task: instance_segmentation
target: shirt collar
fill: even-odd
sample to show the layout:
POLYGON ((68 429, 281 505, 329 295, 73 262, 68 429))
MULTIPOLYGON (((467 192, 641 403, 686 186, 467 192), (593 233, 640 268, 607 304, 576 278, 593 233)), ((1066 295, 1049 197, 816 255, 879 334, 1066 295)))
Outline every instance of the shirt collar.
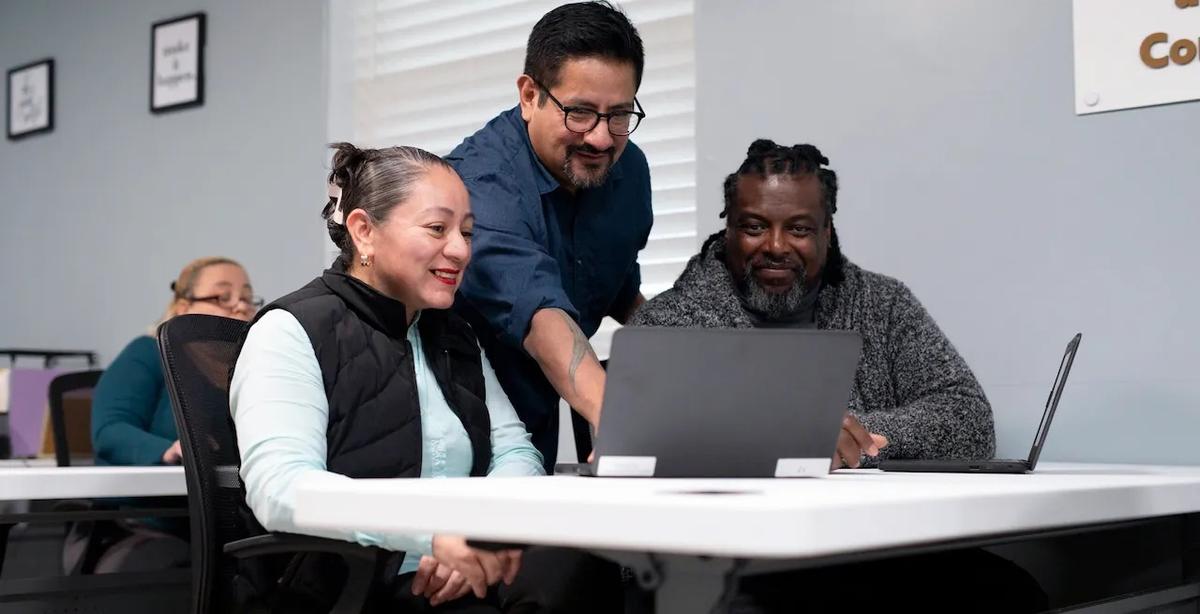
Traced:
POLYGON ((531 162, 535 182, 540 195, 545 195, 559 188, 560 184, 544 166, 533 148, 526 123, 522 117, 519 104, 508 112, 509 119, 524 144, 531 162))

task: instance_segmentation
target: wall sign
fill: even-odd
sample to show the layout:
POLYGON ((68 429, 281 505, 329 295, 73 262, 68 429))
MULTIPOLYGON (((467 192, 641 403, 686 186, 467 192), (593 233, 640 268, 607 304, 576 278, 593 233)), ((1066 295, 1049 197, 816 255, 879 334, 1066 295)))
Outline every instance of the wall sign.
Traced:
POLYGON ((53 114, 54 59, 46 59, 11 69, 7 72, 6 120, 8 139, 13 140, 53 130, 53 114))
POLYGON ((1200 0, 1075 0, 1073 4, 1076 114, 1084 114, 1200 99, 1200 0))
POLYGON ((152 25, 151 60, 150 110, 155 113, 202 105, 204 96, 204 69, 205 13, 198 13, 159 22, 152 25))

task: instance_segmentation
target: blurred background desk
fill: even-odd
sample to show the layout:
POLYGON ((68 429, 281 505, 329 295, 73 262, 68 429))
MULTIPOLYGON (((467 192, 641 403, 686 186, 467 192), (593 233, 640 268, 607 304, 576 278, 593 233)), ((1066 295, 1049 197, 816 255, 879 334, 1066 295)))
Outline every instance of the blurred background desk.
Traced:
MULTIPOLYGON (((168 605, 186 607, 190 584, 190 570, 183 569, 154 572, 87 575, 54 575, 31 577, 8 577, 3 573, 9 533, 18 524, 67 523, 149 517, 182 517, 188 515, 185 508, 128 507, 108 509, 51 504, 52 501, 92 499, 185 496, 187 491, 182 467, 56 467, 54 459, 0 460, 0 610, 6 612, 37 611, 73 611, 86 601, 91 611, 160 611, 168 605)), ((61 541, 53 541, 60 549, 61 541)))

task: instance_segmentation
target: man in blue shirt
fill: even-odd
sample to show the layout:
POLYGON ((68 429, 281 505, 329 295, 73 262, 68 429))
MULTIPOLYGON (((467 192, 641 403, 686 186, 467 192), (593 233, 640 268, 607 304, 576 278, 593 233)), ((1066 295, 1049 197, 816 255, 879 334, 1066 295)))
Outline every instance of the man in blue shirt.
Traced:
POLYGON ((546 14, 531 30, 523 74, 517 78, 519 105, 497 116, 447 156, 467 185, 476 219, 473 254, 455 307, 471 322, 502 384, 550 470, 557 456, 558 404, 562 397, 594 427, 599 423, 605 373, 588 341, 606 315, 624 323, 643 301, 637 253, 645 246, 652 222, 649 170, 643 152, 628 139, 645 115, 635 97, 645 64, 641 38, 627 18, 607 3, 589 2, 561 6, 546 14))

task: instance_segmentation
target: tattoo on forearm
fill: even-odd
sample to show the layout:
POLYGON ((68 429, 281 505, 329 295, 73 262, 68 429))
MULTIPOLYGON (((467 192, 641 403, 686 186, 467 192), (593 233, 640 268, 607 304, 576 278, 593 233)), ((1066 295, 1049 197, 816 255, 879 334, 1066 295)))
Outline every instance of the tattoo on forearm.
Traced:
POLYGON ((559 310, 555 310, 563 320, 571 331, 573 336, 572 355, 568 373, 569 380, 573 390, 577 395, 578 391, 575 378, 578 369, 585 357, 589 355, 598 360, 587 338, 575 322, 566 312, 559 310))

